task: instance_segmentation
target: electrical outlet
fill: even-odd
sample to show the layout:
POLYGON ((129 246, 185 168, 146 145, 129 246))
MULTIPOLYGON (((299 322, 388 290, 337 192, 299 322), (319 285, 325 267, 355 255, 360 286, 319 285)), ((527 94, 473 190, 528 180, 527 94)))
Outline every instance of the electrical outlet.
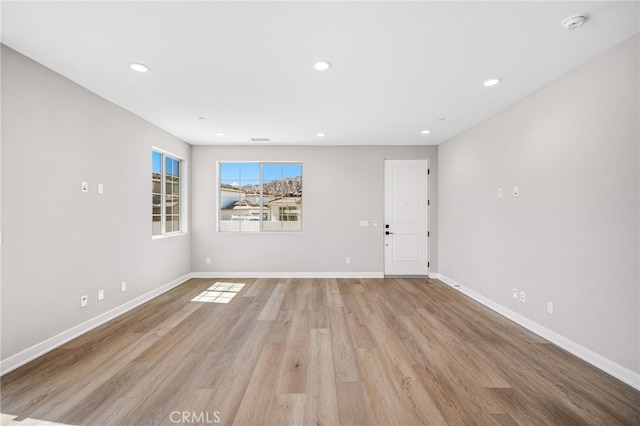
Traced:
POLYGON ((127 288, 127 286, 126 282, 122 282, 121 285, 121 292, 125 292, 127 288))
POLYGON ((517 300, 518 298, 518 290, 515 288, 513 288, 512 291, 512 297, 517 300))
POLYGON ((498 188, 497 190, 497 194, 498 198, 503 198, 503 188, 498 188))
POLYGON ((547 313, 552 314, 554 313, 554 306, 553 302, 549 301, 547 303, 547 313))
POLYGON ((89 189, 89 186, 88 182, 84 181, 81 184, 81 189, 83 193, 87 193, 89 189))
POLYGON ((98 194, 103 194, 104 192, 104 185, 101 183, 99 183, 97 187, 97 190, 98 194))
POLYGON ((211 259, 212 258, 208 257, 206 259, 206 264, 211 264, 211 259))
POLYGON ((526 300, 525 296, 525 292, 524 291, 520 291, 520 300, 521 302, 525 302, 526 300))
POLYGON ((351 259, 352 258, 348 257, 346 259, 346 264, 350 264, 351 263, 351 259))
POLYGON ((98 300, 100 301, 104 299, 104 290, 102 289, 101 288, 98 292, 98 300))
POLYGON ((88 297, 87 295, 83 295, 82 297, 81 295, 81 308, 84 307, 86 307, 88 304, 88 297))

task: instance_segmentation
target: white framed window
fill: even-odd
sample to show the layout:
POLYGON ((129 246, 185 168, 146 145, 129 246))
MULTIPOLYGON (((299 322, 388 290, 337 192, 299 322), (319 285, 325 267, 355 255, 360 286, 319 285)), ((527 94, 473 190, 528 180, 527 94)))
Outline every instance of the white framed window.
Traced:
POLYGON ((153 147, 152 154, 152 237, 159 237, 169 235, 181 234, 186 232, 186 216, 183 211, 185 203, 184 188, 186 163, 185 159, 153 147))
POLYGON ((293 232, 302 230, 302 162, 218 162, 218 232, 293 232))

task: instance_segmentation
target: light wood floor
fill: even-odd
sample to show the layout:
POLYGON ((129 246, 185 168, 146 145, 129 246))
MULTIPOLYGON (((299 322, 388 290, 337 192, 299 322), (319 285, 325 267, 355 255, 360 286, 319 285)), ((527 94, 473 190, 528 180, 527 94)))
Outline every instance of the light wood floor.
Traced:
POLYGON ((256 279, 211 280, 194 279, 2 377, 2 413, 7 416, 76 425, 125 425, 192 423, 255 425, 393 425, 432 424, 436 425, 511 424, 534 425, 553 424, 640 425, 640 393, 438 282, 424 279, 256 279), (190 301, 217 281, 247 283, 229 304, 190 301))

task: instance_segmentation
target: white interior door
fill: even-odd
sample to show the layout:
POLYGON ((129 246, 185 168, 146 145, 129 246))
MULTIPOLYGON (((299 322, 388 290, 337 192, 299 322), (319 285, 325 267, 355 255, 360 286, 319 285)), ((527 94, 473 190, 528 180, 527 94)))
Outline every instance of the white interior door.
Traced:
POLYGON ((429 269, 428 235, 429 212, 428 185, 429 173, 427 160, 385 160, 385 234, 384 238, 385 250, 385 275, 413 275, 424 276, 428 275, 429 269))

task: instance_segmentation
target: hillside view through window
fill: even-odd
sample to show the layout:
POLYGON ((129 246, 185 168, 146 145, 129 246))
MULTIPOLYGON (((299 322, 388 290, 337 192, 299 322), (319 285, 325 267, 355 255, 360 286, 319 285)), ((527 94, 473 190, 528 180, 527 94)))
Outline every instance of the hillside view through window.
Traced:
POLYGON ((296 231, 302 231, 302 163, 294 163, 224 162, 219 164, 219 231, 224 232, 296 231))

